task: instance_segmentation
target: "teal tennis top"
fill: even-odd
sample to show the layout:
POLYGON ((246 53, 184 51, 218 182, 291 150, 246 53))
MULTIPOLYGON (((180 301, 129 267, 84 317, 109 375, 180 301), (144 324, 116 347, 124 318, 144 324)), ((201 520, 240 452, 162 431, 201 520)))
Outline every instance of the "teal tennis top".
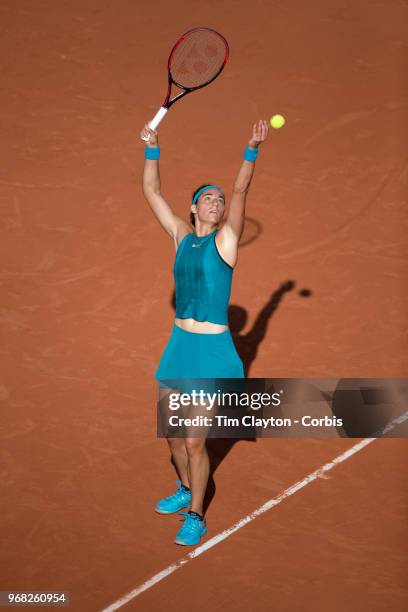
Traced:
POLYGON ((203 237, 198 237, 193 233, 188 234, 183 238, 177 250, 174 266, 174 275, 176 295, 176 318, 192 318, 198 321, 205 321, 228 326, 228 307, 231 290, 233 268, 222 258, 216 246, 215 239, 218 229, 203 237))

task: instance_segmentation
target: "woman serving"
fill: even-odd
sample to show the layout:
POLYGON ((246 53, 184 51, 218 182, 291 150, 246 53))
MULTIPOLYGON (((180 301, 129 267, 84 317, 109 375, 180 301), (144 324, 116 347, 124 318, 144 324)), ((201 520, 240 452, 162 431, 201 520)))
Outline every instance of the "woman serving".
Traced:
MULTIPOLYGON (((176 314, 172 333, 163 353, 155 376, 157 380, 192 378, 244 378, 243 364, 236 351, 228 325, 228 306, 231 292, 232 274, 237 261, 239 241, 243 231, 246 199, 252 178, 259 145, 268 137, 268 125, 266 121, 260 120, 253 128, 251 137, 244 151, 244 159, 234 183, 227 217, 223 225, 219 227, 224 215, 225 197, 221 188, 212 184, 205 184, 194 190, 190 211, 191 225, 174 213, 161 194, 159 168, 160 148, 158 144, 157 132, 146 125, 141 132, 141 139, 149 139, 145 151, 145 162, 143 176, 143 193, 158 221, 174 241, 176 252, 174 271, 176 298, 176 314)), ((161 514, 176 513, 185 507, 191 510, 181 513, 185 518, 183 525, 176 535, 175 543, 185 545, 196 545, 207 531, 203 510, 203 502, 209 475, 209 460, 204 439, 195 437, 167 438, 171 454, 179 476, 177 491, 172 496, 161 499, 154 509, 161 514)))

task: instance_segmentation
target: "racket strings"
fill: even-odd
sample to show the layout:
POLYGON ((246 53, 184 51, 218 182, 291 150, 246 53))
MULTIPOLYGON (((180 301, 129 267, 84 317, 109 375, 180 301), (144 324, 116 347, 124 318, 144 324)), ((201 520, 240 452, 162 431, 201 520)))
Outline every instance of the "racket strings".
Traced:
POLYGON ((191 88, 199 86, 209 82, 216 76, 222 67, 226 59, 227 53, 227 48, 224 39, 215 32, 207 30, 199 30, 187 35, 174 49, 170 58, 169 67, 171 75, 175 83, 185 88, 191 88))

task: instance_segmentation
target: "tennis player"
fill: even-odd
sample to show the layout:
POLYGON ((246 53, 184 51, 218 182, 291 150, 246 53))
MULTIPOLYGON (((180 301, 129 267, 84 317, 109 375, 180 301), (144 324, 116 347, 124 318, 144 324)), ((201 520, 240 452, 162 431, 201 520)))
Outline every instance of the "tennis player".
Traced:
MULTIPOLYGON (((160 149, 156 131, 145 125, 140 134, 142 139, 148 139, 145 151, 145 162, 143 176, 143 193, 159 223, 174 241, 176 252, 174 271, 176 298, 176 313, 172 332, 161 358, 155 377, 159 382, 167 379, 216 378, 241 378, 245 376, 242 362, 236 351, 228 325, 228 310, 233 270, 237 262, 238 246, 243 231, 246 199, 252 178, 259 145, 268 137, 268 122, 261 120, 253 126, 252 133, 243 155, 244 159, 234 183, 232 195, 226 220, 221 226, 226 205, 224 191, 218 185, 204 184, 194 191, 190 208, 190 224, 176 215, 161 193, 159 166, 160 149)), ((175 493, 160 500, 155 507, 156 511, 163 514, 175 513, 189 507, 188 512, 182 512, 184 523, 176 535, 175 542, 182 545, 196 545, 207 531, 203 510, 203 502, 209 476, 209 461, 204 437, 167 438, 171 454, 179 476, 175 493)))

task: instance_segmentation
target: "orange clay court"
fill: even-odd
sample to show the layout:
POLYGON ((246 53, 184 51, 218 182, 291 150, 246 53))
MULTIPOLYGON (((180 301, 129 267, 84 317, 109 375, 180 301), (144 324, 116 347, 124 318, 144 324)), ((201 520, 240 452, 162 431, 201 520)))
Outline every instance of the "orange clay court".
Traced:
POLYGON ((401 0, 205 2, 67 1, 4 0, 0 6, 1 38, 1 313, 1 591, 68 591, 71 611, 90 612, 114 609, 175 612, 400 611, 407 610, 407 441, 395 431, 389 439, 374 439, 352 455, 346 454, 362 439, 268 439, 213 445, 211 457, 214 494, 207 511, 208 534, 202 544, 219 535, 221 540, 199 554, 172 544, 178 516, 161 517, 152 510, 158 498, 173 491, 175 476, 166 442, 156 438, 156 390, 154 373, 174 320, 172 268, 175 248, 153 216, 140 191, 144 149, 139 130, 157 112, 165 92, 167 55, 176 38, 195 25, 207 25, 225 34, 232 54, 224 71, 212 85, 176 103, 160 126, 162 192, 178 214, 188 218, 191 191, 206 180, 224 187, 228 198, 253 121, 281 112, 288 120, 283 130, 272 130, 259 156, 247 204, 247 221, 233 281, 230 323, 236 345, 252 377, 340 378, 345 377, 407 378, 406 240, 408 163, 407 156, 407 4, 401 0), (220 536, 269 500, 281 501, 222 540, 220 536), (318 469, 318 476, 291 495, 281 496, 318 469), (326 472, 322 468, 340 456, 348 457, 326 472))

